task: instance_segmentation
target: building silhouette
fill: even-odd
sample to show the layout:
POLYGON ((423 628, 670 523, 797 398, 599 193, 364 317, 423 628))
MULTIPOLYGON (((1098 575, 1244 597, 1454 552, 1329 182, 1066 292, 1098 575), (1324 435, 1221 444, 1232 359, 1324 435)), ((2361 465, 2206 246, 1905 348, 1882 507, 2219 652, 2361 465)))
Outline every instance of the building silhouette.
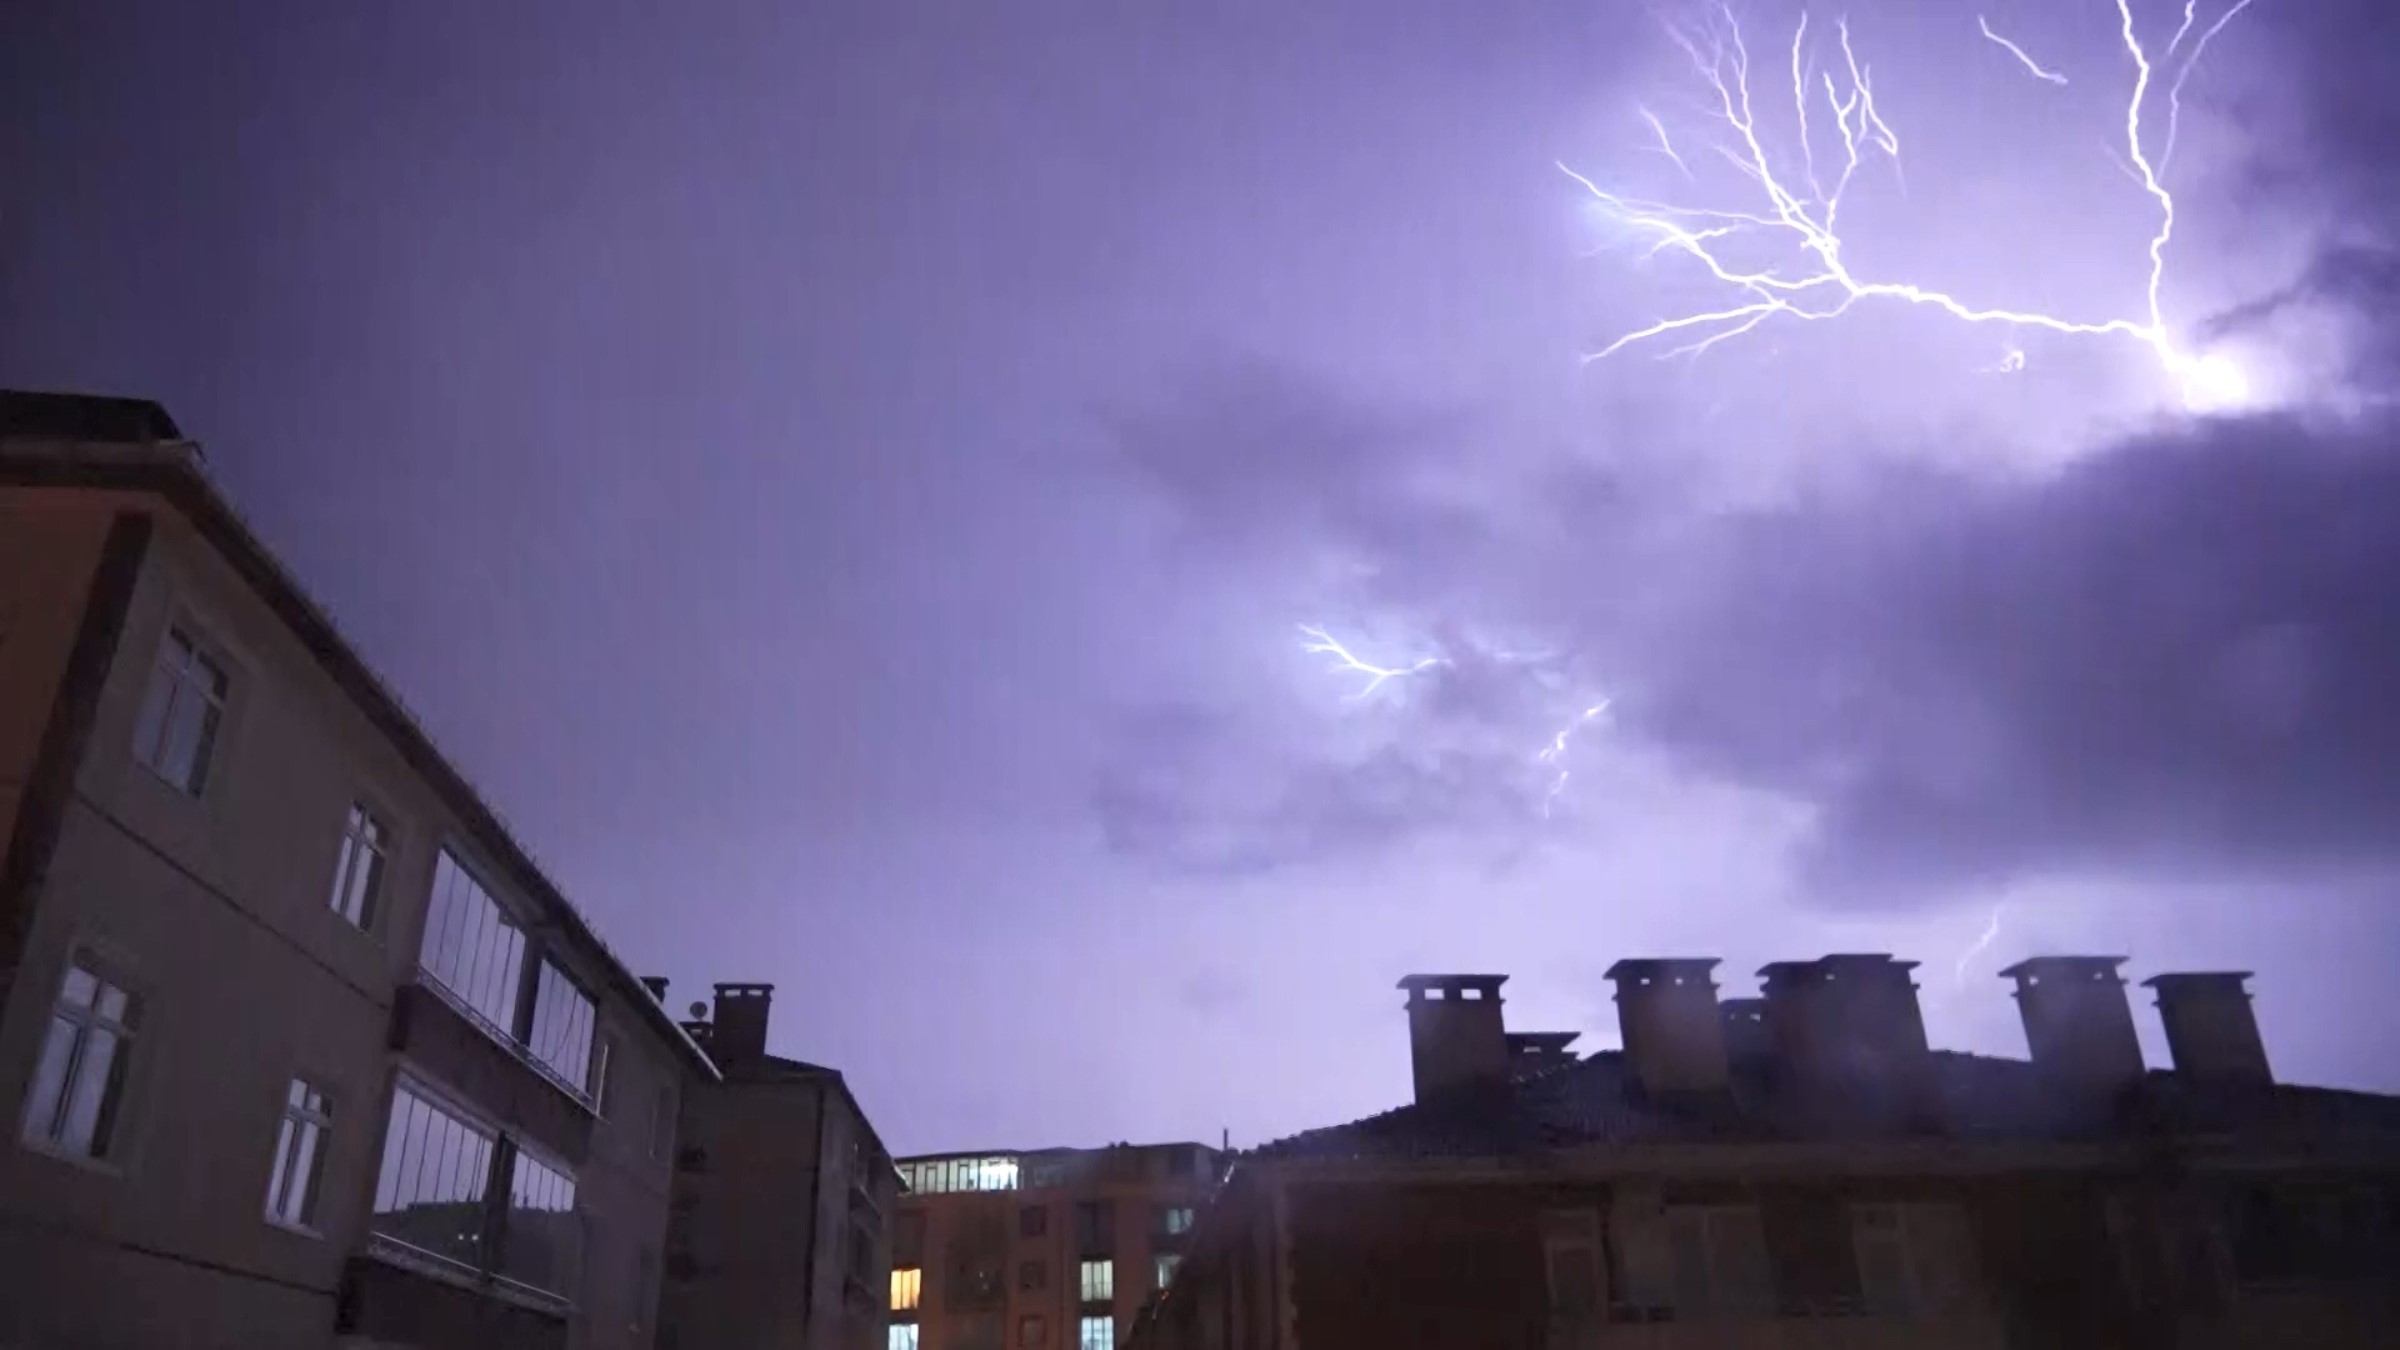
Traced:
POLYGON ((2117 957, 2049 956, 2009 967, 2032 1054, 2024 1062, 1929 1049, 1908 962, 1881 955, 1838 955, 1766 966, 1761 997, 1718 999, 1712 959, 1624 960, 1611 967, 1623 1048, 1574 1059, 1561 1036, 1519 1037, 1505 1031, 1500 975, 1422 975, 1405 978, 1415 1100, 1388 1113, 1279 1140, 1237 1159, 1221 1197, 1201 1215, 1175 1281, 1132 1330, 1132 1350, 1333 1350, 1543 1347, 1746 1348, 2358 1347, 2400 1345, 2400 1098, 2275 1083, 2239 972, 2167 974, 2152 979, 2175 1068, 2145 1070, 2117 957))

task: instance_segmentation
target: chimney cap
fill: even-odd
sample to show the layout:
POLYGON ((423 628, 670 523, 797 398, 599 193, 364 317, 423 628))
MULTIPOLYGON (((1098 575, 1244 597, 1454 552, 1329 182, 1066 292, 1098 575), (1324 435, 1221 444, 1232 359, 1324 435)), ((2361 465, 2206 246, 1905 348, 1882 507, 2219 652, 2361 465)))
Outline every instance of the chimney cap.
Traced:
POLYGON ((1720 1000, 1719 1007, 1722 1016, 1729 1020, 1738 1018, 1763 1019, 1767 1010, 1767 1001, 1762 997, 1739 997, 1720 1000))
POLYGON ((1722 961, 1718 958, 1630 958, 1617 960, 1603 974, 1603 978, 1621 984, 1627 981, 1646 982, 1661 977, 1677 978, 1694 977, 1704 981, 1710 978, 1713 971, 1722 961))
POLYGON ((1503 974, 1410 974, 1401 978, 1394 987, 1418 996, 1429 990, 1438 990, 1449 996, 1463 990, 1480 990, 1488 997, 1497 997, 1498 989, 1509 977, 1503 974))
POLYGON ((1919 966, 1920 962, 1899 959, 1888 953, 1835 953, 1808 960, 1781 960, 1768 963, 1755 972, 1773 986, 1837 979, 1841 976, 1905 975, 1919 966))
POLYGON ((772 983, 719 982, 713 986, 716 997, 724 998, 762 997, 771 995, 775 987, 772 983))
POLYGON ((2125 956, 2056 955, 2031 957, 1996 972, 1999 977, 2016 980, 2021 987, 2049 981, 2079 980, 2123 983, 2116 970, 2131 958, 2125 956))
POLYGON ((1528 1032, 1524 1033, 1507 1033, 1505 1039, 1512 1051, 1526 1049, 1544 1052, 1560 1052, 1580 1037, 1580 1032, 1528 1032))
POLYGON ((2205 972, 2172 972, 2159 974, 2141 982, 2144 987, 2157 990, 2161 998, 2216 994, 2248 996, 2248 992, 2243 986, 2255 973, 2248 971, 2209 971, 2205 972))

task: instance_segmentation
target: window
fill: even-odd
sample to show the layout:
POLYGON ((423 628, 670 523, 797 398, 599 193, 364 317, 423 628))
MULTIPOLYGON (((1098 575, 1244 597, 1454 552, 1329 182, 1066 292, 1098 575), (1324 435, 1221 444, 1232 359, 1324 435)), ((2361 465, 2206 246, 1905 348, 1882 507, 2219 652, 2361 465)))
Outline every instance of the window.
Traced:
POLYGON ((1076 1221, 1076 1238, 1080 1255, 1105 1255, 1113 1250, 1113 1206, 1107 1201, 1077 1203, 1075 1211, 1076 1221))
POLYGON ((30 1144, 75 1157, 108 1158, 115 1145, 133 1039, 139 1026, 140 1001, 123 987, 102 976, 89 956, 80 952, 72 958, 60 985, 27 1097, 21 1137, 30 1144))
POLYGON ((894 1323, 889 1326, 887 1334, 887 1350, 919 1350, 919 1328, 914 1322, 909 1323, 894 1323))
POLYGON ((1955 1310, 1969 1298, 1972 1278, 1972 1245, 1962 1212, 1954 1206, 1934 1204, 1883 1204, 1852 1206, 1852 1227, 1863 1298, 1869 1313, 1888 1316, 1921 1316, 1955 1310))
POLYGON ((516 1153, 504 1225, 499 1273, 516 1282, 537 1289, 562 1293, 574 1287, 580 1264, 581 1222, 575 1210, 576 1184, 570 1176, 521 1151, 516 1153))
POLYGON ((1081 1318, 1079 1330, 1079 1350, 1113 1350, 1114 1332, 1114 1320, 1112 1316, 1094 1316, 1081 1318))
POLYGON ((1680 1313, 1743 1316, 1772 1314, 1775 1300, 1759 1210, 1746 1206, 1669 1206, 1666 1215, 1672 1265, 1673 1307, 1680 1313))
POLYGON ((594 1008, 590 999, 554 964, 546 960, 540 963, 536 981, 535 1002, 526 1047, 565 1084, 588 1095, 589 1064, 594 1028, 594 1008))
POLYGON ((313 1230, 318 1186, 332 1121, 331 1106, 324 1093, 304 1080, 295 1078, 289 1085, 281 1119, 266 1204, 267 1218, 289 1227, 313 1230))
POLYGON ((1047 1210, 1046 1206, 1026 1206, 1020 1209, 1020 1237, 1025 1238, 1036 1238, 1046 1235, 1047 1210))
POLYGON ((1082 1261, 1080 1269, 1080 1299, 1086 1303, 1113 1301, 1113 1261, 1106 1259, 1082 1261))
POLYGON ((593 1102, 595 1111, 605 1119, 610 1113, 612 1101, 611 1094, 611 1064, 614 1054, 614 1038, 602 1034, 594 1040, 587 1091, 593 1102))
POLYGON ((898 1170, 909 1191, 916 1194, 933 1194, 966 1191, 1008 1191, 1018 1189, 1020 1184, 1019 1161, 1014 1155, 923 1160, 899 1163, 898 1170))
POLYGON ((485 888, 446 848, 438 859, 420 963, 422 968, 491 1028, 514 1040, 519 989, 526 955, 526 936, 485 888))
POLYGON ((381 1237, 475 1270, 486 1266, 486 1199, 496 1144, 495 1136, 461 1119, 406 1086, 395 1086, 370 1227, 381 1237))
POLYGON ((894 1311, 914 1311, 920 1306, 921 1296, 922 1272, 921 1268, 901 1268, 890 1271, 890 1308, 894 1311))
POLYGON ((361 930, 370 930, 377 916, 388 845, 388 831, 365 805, 354 803, 350 808, 339 853, 330 904, 332 909, 361 930))
POLYGON ((1040 1315, 1028 1315, 1019 1318, 1017 1342, 1018 1350, 1035 1350, 1044 1345, 1046 1337, 1046 1319, 1040 1315))
POLYGON ((1162 1231, 1170 1235, 1179 1235, 1189 1232, 1194 1223, 1195 1211, 1190 1207, 1168 1207, 1162 1210, 1162 1231))
POLYGON ((180 629, 170 629, 137 720, 135 752, 137 759, 179 790, 196 798, 204 788, 228 690, 226 673, 180 629))
POLYGON ((1169 1288, 1176 1270, 1183 1258, 1180 1253, 1162 1253, 1155 1256, 1155 1288, 1161 1290, 1169 1288))
POLYGON ((1021 1262, 1019 1273, 1019 1287, 1021 1291, 1028 1292, 1041 1291, 1046 1285, 1046 1265, 1037 1259, 1021 1262))
POLYGON ((922 1211, 905 1211, 896 1216, 891 1240, 893 1264, 897 1266, 921 1266, 925 1242, 926 1220, 922 1211))
POLYGON ((1601 1306, 1600 1245, 1596 1212, 1586 1210, 1547 1212, 1542 1219, 1545 1271, 1552 1317, 1573 1323, 1594 1316, 1601 1306))

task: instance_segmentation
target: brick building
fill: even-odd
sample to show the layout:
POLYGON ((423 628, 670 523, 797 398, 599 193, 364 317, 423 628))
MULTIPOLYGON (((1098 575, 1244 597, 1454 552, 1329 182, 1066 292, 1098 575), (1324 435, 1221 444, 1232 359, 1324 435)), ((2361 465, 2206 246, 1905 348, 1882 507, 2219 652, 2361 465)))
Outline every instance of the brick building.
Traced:
POLYGON ((1177 1280, 1132 1331, 1132 1350, 1381 1350, 1385 1347, 1879 1348, 2392 1346, 2400 1326, 2400 1098, 2274 1083, 2240 973, 2170 974, 2152 979, 2176 1067, 2145 1070, 2117 957, 2048 957, 2009 968, 2032 1051, 2027 1062, 1929 1050, 1908 963, 1883 956, 1832 956, 1767 966, 1762 997, 1718 1001, 1710 960, 1622 961, 1612 969, 1624 1049, 1573 1059, 1560 1036, 1510 1037, 1495 974, 1406 978, 1416 1100, 1386 1114, 1285 1139, 1239 1158, 1220 1200, 1202 1215, 1177 1280))
POLYGON ((208 482, 198 454, 155 403, 0 393, 0 1056, 0 1343, 13 1349, 252 1346, 647 1347, 682 1085, 715 1076, 707 1058, 618 960, 208 482))
POLYGON ((1181 1143, 934 1155, 902 1159, 898 1165, 908 1192, 901 1197, 894 1234, 889 1350, 1111 1350, 1124 1326, 1176 1270, 1197 1214, 1221 1177, 1223 1153, 1200 1144, 1181 1143))
POLYGON ((663 1350, 885 1350, 890 1256, 888 1233, 900 1184, 892 1160, 842 1074, 830 1068, 769 1053, 766 1046, 773 985, 730 983, 715 985, 712 1017, 684 1024, 722 1069, 722 1082, 698 1085, 686 1095, 673 1195, 660 1339, 663 1350))

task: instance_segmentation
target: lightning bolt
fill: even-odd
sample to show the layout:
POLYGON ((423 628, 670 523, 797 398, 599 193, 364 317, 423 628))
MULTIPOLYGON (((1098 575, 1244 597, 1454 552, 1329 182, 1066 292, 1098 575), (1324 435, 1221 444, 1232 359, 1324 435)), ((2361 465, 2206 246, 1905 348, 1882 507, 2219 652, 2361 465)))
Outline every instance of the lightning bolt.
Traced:
POLYGON ((1366 684, 1347 697, 1349 701, 1364 700, 1389 681, 1423 672, 1449 663, 1442 656, 1429 657, 1405 667, 1383 667, 1363 661, 1321 627, 1301 625, 1299 630, 1305 639, 1301 649, 1308 654, 1334 656, 1336 670, 1369 676, 1366 684))
POLYGON ((1609 700, 1605 699, 1588 708, 1560 728, 1549 743, 1537 756, 1538 761, 1557 768, 1557 773, 1543 799, 1542 814, 1544 819, 1549 819, 1556 801, 1565 788, 1569 778, 1569 770, 1561 763, 1574 733, 1584 725, 1605 715, 1610 706, 1609 700))
MULTIPOLYGON (((2008 52, 2034 77, 2060 86, 2068 85, 2068 79, 2064 74, 2046 69, 2014 42, 1993 30, 1985 19, 1978 15, 1978 26, 1983 36, 2008 52)), ((2191 11, 2187 9, 2187 25, 2191 11)))
POLYGON ((1963 989, 1969 964, 1996 940, 2000 933, 2003 906, 1995 906, 1986 929, 1959 957, 1955 969, 1955 982, 1963 989))
MULTIPOLYGON (((2142 117, 2157 72, 2135 29, 2129 0, 2116 0, 2124 46, 2137 73, 2125 120, 2125 146, 2133 176, 2158 207, 2160 224, 2149 242, 2144 315, 2093 320, 1975 304, 1913 281, 1863 279, 1846 262, 1838 221, 1846 194, 1867 162, 1880 155, 1899 173, 1901 141, 1876 108, 1870 67, 1857 59, 1846 22, 1837 22, 1840 60, 1821 73, 1823 99, 1841 143, 1843 164, 1829 191, 1819 187, 1806 110, 1813 98, 1805 77, 1806 15, 1793 37, 1791 60, 1803 181, 1787 184, 1763 138, 1750 87, 1751 56, 1730 7, 1721 9, 1723 33, 1705 43, 1671 24, 1666 29, 1714 98, 1713 116, 1729 132, 1710 147, 1755 187, 1761 201, 1745 211, 1689 206, 1622 195, 1563 164, 1557 166, 1612 215, 1653 240, 1644 257, 1664 252, 1685 255, 1732 293, 1723 307, 1666 318, 1625 333, 1584 358, 1589 363, 1662 338, 1676 343, 1663 356, 1695 356, 1780 316, 1809 321, 1837 319, 1863 300, 1887 300, 1936 309, 1960 321, 2083 336, 2122 336, 2147 345, 2196 411, 2240 402, 2249 392, 2241 371, 2222 355, 2196 354, 2179 346, 2163 316, 2159 296, 2175 222, 2175 202, 2145 150, 2142 117), (1728 245, 1749 246, 1761 238, 1780 242, 1799 255, 1801 268, 1747 267, 1728 261, 1728 245)), ((2209 41, 2251 2, 2238 0, 2193 43, 2167 90, 2167 128, 2159 164, 2170 158, 2180 109, 2180 92, 2209 41)), ((2171 60, 2192 26, 2197 0, 2190 0, 2185 21, 2160 61, 2171 60)))

